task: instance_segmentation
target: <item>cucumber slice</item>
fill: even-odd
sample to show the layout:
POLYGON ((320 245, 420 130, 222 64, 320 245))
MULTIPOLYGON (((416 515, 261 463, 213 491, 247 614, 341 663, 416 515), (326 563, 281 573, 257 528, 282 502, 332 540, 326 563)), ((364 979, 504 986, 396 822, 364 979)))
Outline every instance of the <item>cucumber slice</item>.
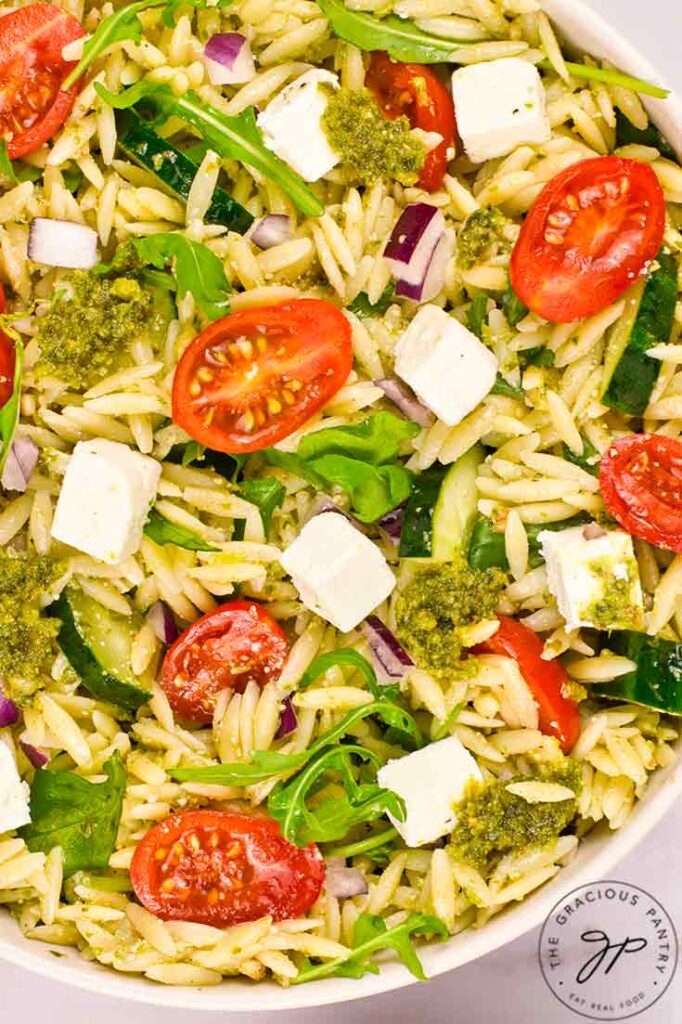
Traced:
POLYGON ((133 637, 142 624, 138 616, 126 617, 110 611, 91 599, 75 586, 69 586, 49 608, 49 613, 61 620, 58 642, 69 663, 80 678, 82 684, 94 697, 117 705, 127 711, 134 711, 151 698, 151 680, 136 676, 131 667, 131 650, 133 637))
POLYGON ((459 553, 466 552, 477 511, 478 493, 476 482, 479 468, 485 457, 484 449, 480 445, 476 445, 452 465, 447 472, 441 487, 433 517, 433 538, 431 558, 441 561, 450 561, 459 553))
POLYGON ((682 644, 636 632, 619 631, 609 634, 607 645, 609 649, 632 660, 637 666, 636 670, 607 683, 593 684, 589 687, 591 692, 607 698, 634 703, 682 717, 682 644))
POLYGON ((667 342, 672 329, 677 297, 677 260, 671 253, 661 252, 657 258, 657 266, 647 279, 640 280, 629 291, 624 314, 614 327, 605 356, 602 400, 605 405, 631 415, 642 415, 646 409, 660 371, 660 361, 649 357, 646 353, 654 344, 667 342))
POLYGON ((399 558, 431 558, 433 539, 433 519, 438 497, 446 472, 445 467, 437 466, 429 469, 419 475, 414 482, 403 516, 399 550, 399 558))

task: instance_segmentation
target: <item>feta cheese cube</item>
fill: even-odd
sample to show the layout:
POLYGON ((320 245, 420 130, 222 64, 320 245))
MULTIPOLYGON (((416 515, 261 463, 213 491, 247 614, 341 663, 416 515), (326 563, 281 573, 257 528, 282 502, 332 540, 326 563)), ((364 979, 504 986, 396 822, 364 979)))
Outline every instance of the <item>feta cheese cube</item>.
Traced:
POLYGON ((30 823, 29 799, 30 791, 26 782, 21 781, 13 753, 4 741, 0 738, 0 835, 30 823))
POLYGON ((257 124, 262 133, 265 145, 281 159, 298 172, 305 181, 314 182, 330 171, 342 159, 330 144, 322 124, 322 118, 328 104, 328 90, 320 87, 324 86, 339 89, 339 76, 322 69, 314 69, 305 73, 283 89, 258 116, 257 124))
POLYGON ((281 558, 281 565, 291 577, 305 606, 331 623, 342 632, 347 632, 354 628, 383 601, 389 596, 395 586, 396 580, 379 548, 352 525, 341 513, 325 512, 315 516, 304 526, 296 540, 286 549, 281 558))
POLYGON ((539 541, 546 561, 548 588, 556 600, 560 612, 566 621, 566 629, 571 630, 581 627, 635 629, 643 627, 643 595, 631 536, 622 530, 602 531, 595 523, 557 531, 544 531, 539 534, 539 541))
POLYGON ((395 371, 415 392, 421 401, 447 425, 454 426, 476 407, 489 392, 495 380, 498 366, 495 356, 483 345, 479 339, 456 319, 432 304, 421 307, 399 340, 396 349, 395 371))
POLYGON ((69 461, 58 500, 51 532, 55 539, 110 564, 117 564, 138 550, 150 507, 155 499, 161 468, 155 460, 130 449, 127 445, 103 439, 77 443, 69 461))
POLYGON ((428 745, 399 759, 391 760, 378 771, 377 778, 379 785, 394 792, 405 801, 406 821, 400 822, 389 814, 390 819, 408 847, 416 847, 433 842, 452 831, 457 818, 453 806, 462 799, 469 782, 482 780, 482 774, 475 760, 458 739, 452 736, 428 745))
POLYGON ((539 73, 534 65, 518 57, 510 57, 463 67, 452 74, 452 88, 458 131, 469 159, 476 163, 503 156, 522 143, 540 144, 548 141, 552 132, 546 111, 544 89, 539 73))

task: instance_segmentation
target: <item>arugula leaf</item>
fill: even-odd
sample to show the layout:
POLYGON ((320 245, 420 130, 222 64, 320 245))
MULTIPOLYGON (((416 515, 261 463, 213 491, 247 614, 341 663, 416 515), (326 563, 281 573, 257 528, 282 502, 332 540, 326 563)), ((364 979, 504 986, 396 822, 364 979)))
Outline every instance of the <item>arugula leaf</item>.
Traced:
POLYGON ((162 271, 170 260, 174 260, 174 274, 181 299, 188 291, 193 295, 197 303, 209 319, 215 320, 229 314, 229 286, 222 262, 208 247, 177 232, 165 232, 144 237, 132 239, 130 243, 143 263, 148 264, 162 271))
POLYGON ((661 155, 673 161, 677 160, 676 152, 654 123, 650 119, 646 128, 642 129, 635 127, 620 110, 616 110, 616 143, 618 147, 635 144, 648 146, 658 149, 661 155))
POLYGON ((4 138, 0 138, 0 174, 6 181, 10 185, 14 185, 18 183, 14 168, 8 155, 6 141, 4 138))
POLYGON ((270 151, 265 145, 257 125, 253 108, 248 108, 236 117, 230 117, 200 100, 193 91, 176 97, 168 87, 147 79, 143 79, 119 94, 113 94, 95 82, 95 88, 99 96, 116 109, 126 109, 144 100, 156 116, 154 123, 163 122, 174 116, 193 126, 216 153, 225 159, 236 159, 256 169, 280 186, 304 215, 318 217, 324 212, 324 206, 303 179, 270 151))
POLYGON ((351 648, 338 648, 315 657, 302 676, 298 684, 298 689, 305 689, 312 683, 331 668, 342 665, 349 665, 359 671, 363 677, 368 689, 374 698, 378 700, 394 700, 399 692, 399 686, 395 684, 381 685, 378 680, 374 669, 367 659, 357 651, 351 648))
POLYGON ((411 941, 412 936, 434 935, 443 940, 448 937, 448 930, 443 921, 433 916, 420 913, 412 913, 401 923, 389 929, 385 919, 363 911, 354 924, 352 953, 346 959, 340 958, 315 966, 304 967, 291 984, 299 984, 334 975, 358 978, 369 972, 378 974, 379 968, 371 959, 374 954, 385 949, 392 949, 415 977, 423 981, 428 980, 411 941))
POLYGON ((528 309, 515 293, 510 280, 501 302, 501 307, 510 326, 514 327, 527 315, 528 309))
POLYGON ((458 43, 420 31, 414 22, 392 15, 382 18, 369 14, 351 10, 340 0, 317 0, 319 7, 328 19, 335 34, 340 38, 366 51, 383 50, 396 60, 426 64, 455 62, 458 43))
POLYGON ((543 346, 536 346, 536 347, 519 352, 519 359, 522 365, 526 366, 531 365, 542 367, 551 367, 554 365, 556 356, 553 350, 543 346))
POLYGON ((169 770, 174 779, 182 781, 214 782, 227 785, 246 786, 252 785, 277 775, 299 770, 321 751, 338 742, 357 722, 374 715, 380 718, 385 724, 398 730, 412 740, 417 746, 421 745, 421 735, 413 717, 398 705, 381 700, 373 702, 353 709, 341 718, 338 723, 320 737, 304 751, 288 754, 277 751, 253 751, 251 763, 223 764, 200 767, 177 768, 169 770))
POLYGON ((13 388, 12 393, 9 398, 0 409, 0 442, 2 446, 0 450, 0 471, 1 471, 10 450, 19 420, 24 351, 22 343, 16 331, 11 331, 14 348, 15 358, 13 388))
POLYGON ((318 490, 323 490, 325 486, 325 480, 320 476, 295 453, 281 451, 270 447, 262 452, 268 463, 286 471, 305 480, 318 490))
POLYGON ((387 412, 380 412, 369 416, 357 425, 325 429, 305 435, 298 446, 297 455, 307 461, 331 454, 355 458, 376 465, 380 465, 389 462, 397 457, 401 443, 415 437, 420 431, 420 427, 416 424, 387 412))
POLYGON ((369 298, 366 292, 360 292, 346 308, 360 318, 368 318, 374 316, 379 316, 386 312, 393 300, 395 295, 395 282, 390 281, 387 285, 382 293, 374 304, 370 303, 369 298))
POLYGON ((601 457, 600 453, 592 443, 587 439, 583 437, 583 452, 579 455, 574 452, 565 444, 562 445, 561 455, 565 459, 573 464, 578 466, 595 477, 599 477, 599 472, 601 457))
POLYGON ((397 830, 392 826, 383 831, 352 843, 330 848, 325 850, 325 857, 343 857, 347 859, 360 855, 368 855, 373 860, 378 859, 398 836, 397 830))
POLYGON ((67 167, 61 172, 66 189, 73 194, 78 190, 83 180, 83 173, 78 166, 74 164, 73 166, 67 167))
POLYGON ((171 522, 154 509, 151 509, 143 533, 159 545, 173 544, 188 550, 213 552, 220 550, 209 544, 200 537, 183 527, 171 522))
POLYGON ((165 0, 164 8, 162 16, 163 23, 170 28, 174 28, 175 16, 178 10, 184 7, 190 6, 196 9, 220 9, 231 5, 232 0, 215 0, 215 2, 210 2, 210 0, 165 0))
POLYGON ((454 705, 433 735, 433 743, 445 738, 449 735, 451 725, 456 721, 464 707, 464 703, 459 703, 454 705))
POLYGON ((326 485, 338 485, 350 495, 352 511, 355 517, 363 523, 374 523, 409 497, 412 485, 413 474, 401 465, 384 465, 377 467, 346 456, 330 454, 311 461, 308 466, 324 480, 326 485))
POLYGON ((272 515, 275 509, 281 506, 285 496, 285 488, 274 476, 261 479, 246 479, 241 481, 240 490, 243 497, 249 502, 257 506, 260 512, 266 539, 269 537, 270 532, 272 515))
MULTIPOLYGON (((670 94, 669 90, 646 81, 626 74, 615 68, 605 68, 566 61, 566 67, 570 75, 575 78, 602 82, 661 99, 665 99, 670 94)), ((553 65, 546 59, 538 62, 537 67, 547 71, 554 71, 553 65)))
POLYGON ((488 313, 488 298, 485 293, 479 292, 473 298, 467 314, 467 326, 481 341, 483 337, 483 327, 487 323, 488 313))
POLYGON ((106 868, 115 844, 126 781, 126 772, 120 755, 117 751, 103 766, 108 779, 104 782, 92 783, 70 771, 41 770, 36 772, 30 794, 31 823, 19 831, 29 850, 48 852, 56 846, 61 846, 64 856, 64 873, 67 877, 79 869, 106 868))
POLYGON ((525 394, 521 387, 509 383, 502 375, 498 373, 490 393, 496 395, 500 395, 522 401, 525 401, 525 394))

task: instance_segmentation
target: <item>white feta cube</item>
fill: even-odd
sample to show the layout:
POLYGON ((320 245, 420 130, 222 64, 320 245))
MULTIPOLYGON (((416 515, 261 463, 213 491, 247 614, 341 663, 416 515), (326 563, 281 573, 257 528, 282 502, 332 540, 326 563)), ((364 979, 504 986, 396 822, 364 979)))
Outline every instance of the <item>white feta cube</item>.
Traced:
POLYGON ((21 781, 13 753, 4 741, 0 738, 0 835, 30 823, 29 798, 30 792, 27 783, 21 781))
POLYGON ((428 745, 401 758, 388 761, 376 774, 380 786, 395 793, 405 801, 406 821, 400 822, 389 814, 390 819, 408 847, 416 847, 431 843, 452 831, 456 821, 456 815, 453 805, 462 799, 470 782, 482 780, 482 774, 475 760, 458 739, 452 736, 428 745))
POLYGON ((539 144, 549 141, 551 129, 546 111, 544 88, 539 73, 534 65, 518 57, 511 57, 462 67, 452 74, 452 89, 459 135, 469 158, 476 163, 506 155, 521 143, 539 144))
POLYGON ((282 554, 281 563, 296 587, 303 603, 311 610, 331 623, 342 632, 347 632, 354 628, 388 597, 395 585, 396 580, 379 548, 359 531, 341 513, 325 512, 315 516, 304 526, 296 540, 282 554))
POLYGON ((69 461, 58 500, 51 532, 55 539, 110 564, 117 564, 138 550, 147 516, 156 494, 161 468, 155 460, 132 450, 125 444, 103 439, 77 443, 69 461))
POLYGON ((641 584, 631 536, 622 530, 602 531, 595 523, 557 531, 544 531, 539 534, 539 541, 546 561, 548 588, 555 599, 569 631, 583 626, 604 629, 637 629, 643 626, 643 598, 641 584))
POLYGON ((341 157, 330 144, 321 121, 329 101, 329 89, 339 89, 339 76, 322 69, 314 69, 307 72, 285 87, 258 116, 257 123, 262 133, 265 145, 299 174, 305 181, 315 182, 339 163, 341 157))
POLYGON ((473 410, 489 392, 496 378, 498 364, 495 357, 472 332, 440 308, 432 305, 426 305, 421 307, 399 340, 396 349, 395 371, 415 392, 421 401, 447 425, 454 426, 473 410))

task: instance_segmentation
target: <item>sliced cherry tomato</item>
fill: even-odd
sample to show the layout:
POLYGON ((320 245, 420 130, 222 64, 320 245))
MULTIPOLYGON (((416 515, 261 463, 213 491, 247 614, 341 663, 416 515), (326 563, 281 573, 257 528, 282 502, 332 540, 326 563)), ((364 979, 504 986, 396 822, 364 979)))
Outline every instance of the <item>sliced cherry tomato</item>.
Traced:
POLYGON ((441 186, 448 165, 448 150, 454 151, 456 130, 454 105, 450 92, 432 70, 420 64, 395 62, 387 53, 376 51, 372 55, 367 77, 367 85, 374 95, 386 118, 395 119, 402 115, 408 117, 411 127, 439 133, 443 138, 442 142, 427 154, 417 182, 421 187, 432 192, 441 186))
POLYGON ((222 605, 203 616, 182 633, 167 651, 162 667, 160 681, 173 709, 181 718, 196 722, 207 723, 211 722, 217 694, 227 687, 241 692, 251 680, 262 686, 279 676, 288 653, 288 642, 282 629, 268 612, 255 601, 237 600, 222 605))
POLYGON ((619 157, 609 156, 589 159, 570 166, 548 183, 530 209, 511 257, 510 276, 515 294, 535 313, 553 322, 572 322, 589 316, 605 308, 623 293, 656 255, 662 245, 665 223, 665 204, 663 192, 654 172, 648 165, 619 157))
POLYGON ((570 751, 579 737, 581 728, 578 705, 576 701, 566 696, 564 692, 569 679, 564 667, 556 660, 542 660, 543 643, 535 633, 521 622, 500 615, 500 628, 488 640, 474 648, 474 653, 492 653, 509 656, 515 659, 538 707, 539 715, 539 727, 543 734, 556 737, 565 753, 570 751))
POLYGON ((64 91, 61 85, 77 62, 63 60, 62 51, 64 46, 85 34, 80 22, 53 4, 38 3, 21 7, 0 18, 0 137, 5 138, 9 159, 16 159, 32 152, 45 143, 63 124, 70 112, 79 89, 79 83, 64 91))
POLYGON ((171 815, 147 832, 136 848, 130 867, 130 877, 136 896, 147 909, 164 920, 182 920, 223 927, 254 920, 269 914, 276 921, 304 915, 319 896, 325 876, 324 862, 316 844, 300 849, 282 838, 278 823, 268 817, 209 810, 194 810, 171 815))
POLYGON ((297 430, 341 388, 352 368, 351 326, 338 308, 323 300, 301 299, 278 305, 248 309, 234 313, 212 324, 197 337, 182 355, 176 371, 173 387, 173 419, 196 440, 214 450, 235 453, 256 451, 273 444, 297 430))
MULTIPOLYGON (((6 333, 0 330, 0 409, 4 406, 11 396, 13 389, 15 362, 15 352, 13 343, 6 333)), ((6 302, 4 290, 0 283, 0 316, 6 311, 6 302)))
POLYGON ((600 489, 605 504, 609 512, 627 532, 656 546, 682 553, 682 441, 658 434, 633 434, 619 439, 607 450, 600 463, 600 489))

